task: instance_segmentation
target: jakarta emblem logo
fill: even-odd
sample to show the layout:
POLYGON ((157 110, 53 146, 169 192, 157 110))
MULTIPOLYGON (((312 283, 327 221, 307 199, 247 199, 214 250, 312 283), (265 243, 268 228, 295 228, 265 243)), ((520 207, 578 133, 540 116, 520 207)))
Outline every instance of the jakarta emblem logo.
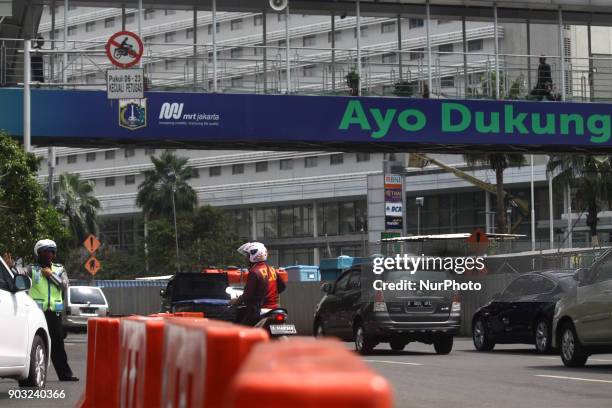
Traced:
POLYGON ((129 130, 135 130, 146 127, 147 123, 146 99, 138 100, 120 100, 119 105, 119 126, 123 127, 129 130))

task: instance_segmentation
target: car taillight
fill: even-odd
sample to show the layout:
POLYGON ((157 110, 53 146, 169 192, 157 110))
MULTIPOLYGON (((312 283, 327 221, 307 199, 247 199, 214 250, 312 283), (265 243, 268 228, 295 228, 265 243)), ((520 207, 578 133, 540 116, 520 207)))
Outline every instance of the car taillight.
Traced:
POLYGON ((454 292, 453 297, 451 309, 451 313, 459 314, 461 310, 461 301, 460 297, 459 292, 454 292))
POLYGON ((276 314, 274 317, 275 322, 280 323, 284 323, 286 319, 286 316, 283 314, 276 314))
POLYGON ((373 308, 374 312, 387 312, 387 307, 384 298, 383 292, 379 290, 377 290, 376 292, 375 290, 375 295, 373 308))

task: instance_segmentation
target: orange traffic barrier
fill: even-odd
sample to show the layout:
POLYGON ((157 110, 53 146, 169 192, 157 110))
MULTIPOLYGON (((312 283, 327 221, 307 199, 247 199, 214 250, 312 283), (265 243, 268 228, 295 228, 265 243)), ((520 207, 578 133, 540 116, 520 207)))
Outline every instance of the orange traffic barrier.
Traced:
POLYGON ((150 317, 179 317, 200 318, 204 318, 204 312, 177 312, 173 313, 158 313, 147 315, 150 317))
POLYGON ((255 344, 268 341, 268 334, 262 330, 217 321, 180 318, 168 318, 166 322, 164 337, 163 385, 162 406, 169 408, 188 407, 199 407, 217 408, 222 406, 227 397, 226 393, 233 378, 237 373, 240 366, 255 344))
POLYGON ((87 381, 84 394, 76 405, 81 408, 98 408, 119 406, 119 326, 120 318, 95 318, 88 321, 87 381))
POLYGON ((255 407, 278 408, 315 408, 322 407, 345 408, 390 408, 393 404, 391 387, 385 379, 371 371, 357 356, 352 353, 340 342, 331 340, 318 340, 303 338, 296 338, 285 341, 257 345, 252 351, 232 383, 225 408, 251 408, 255 407))
POLYGON ((149 317, 131 316, 121 320, 120 327, 120 406, 133 408, 156 407, 161 407, 162 369, 162 359, 165 319, 158 317, 149 317))

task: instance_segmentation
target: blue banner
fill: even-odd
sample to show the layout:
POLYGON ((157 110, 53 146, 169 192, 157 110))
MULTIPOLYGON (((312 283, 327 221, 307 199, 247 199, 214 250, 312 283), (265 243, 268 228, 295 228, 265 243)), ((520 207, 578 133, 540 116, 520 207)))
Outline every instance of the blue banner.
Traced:
MULTIPOLYGON (((145 100, 109 101, 103 91, 50 90, 34 89, 32 93, 32 137, 36 144, 141 143, 177 144, 223 148, 269 149, 274 147, 297 149, 343 148, 347 150, 370 149, 412 149, 417 148, 465 150, 475 145, 480 149, 502 150, 521 148, 548 152, 566 150, 612 151, 612 105, 546 102, 454 100, 397 98, 232 94, 148 92, 145 100)), ((0 114, 0 127, 16 137, 22 136, 22 91, 18 89, 0 89, 0 98, 3 108, 0 114)))

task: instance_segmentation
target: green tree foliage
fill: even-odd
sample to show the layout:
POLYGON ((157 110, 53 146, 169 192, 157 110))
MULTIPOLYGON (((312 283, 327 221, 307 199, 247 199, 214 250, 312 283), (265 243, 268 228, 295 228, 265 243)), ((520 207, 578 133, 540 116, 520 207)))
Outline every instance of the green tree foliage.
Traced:
MULTIPOLYGON (((232 224, 221 210, 208 206, 203 206, 192 212, 183 212, 178 215, 177 220, 179 235, 180 271, 198 271, 205 267, 215 266, 222 267, 241 264, 243 260, 236 250, 242 244, 236 233, 227 227, 232 224)), ((148 242, 150 270, 152 274, 173 274, 176 269, 176 258, 174 232, 174 227, 172 221, 164 219, 160 219, 149 222, 149 235, 148 242)))
POLYGON ((33 246, 37 240, 45 238, 55 239, 59 247, 59 260, 63 259, 67 254, 68 245, 71 239, 69 232, 63 223, 60 213, 46 202, 44 191, 36 179, 39 161, 33 154, 26 154, 21 145, 10 138, 4 132, 0 132, 0 226, 0 253, 9 252, 15 257, 20 257, 27 261, 31 260, 33 256, 33 246))
POLYGON ((60 212, 65 216, 69 227, 76 242, 74 242, 75 246, 80 245, 86 238, 90 234, 97 234, 99 229, 97 215, 100 205, 99 201, 94 196, 94 187, 91 181, 80 179, 79 175, 65 173, 59 176, 59 182, 56 188, 56 194, 53 203, 60 212))
POLYGON ((560 188, 565 189, 569 185, 575 193, 576 203, 580 209, 587 211, 586 223, 590 230, 593 245, 598 245, 597 232, 599 211, 612 200, 612 162, 610 156, 594 156, 579 154, 562 154, 551 156, 546 170, 555 176, 554 183, 560 188))
POLYGON ((194 210, 197 205, 197 196, 192 187, 188 184, 188 180, 193 177, 193 169, 187 165, 188 158, 178 157, 172 153, 166 151, 158 158, 152 156, 151 160, 154 165, 154 169, 145 172, 145 180, 139 185, 137 198, 136 202, 138 206, 142 208, 144 213, 153 219, 161 217, 167 219, 171 219, 173 215, 172 202, 172 195, 174 190, 176 205, 176 212, 190 211, 194 210))
POLYGON ((506 220, 506 199, 504 191, 504 173, 507 168, 512 167, 519 167, 525 164, 525 159, 524 155, 516 153, 469 153, 463 155, 469 166, 486 166, 495 172, 496 178, 496 209, 497 233, 507 233, 506 220))

